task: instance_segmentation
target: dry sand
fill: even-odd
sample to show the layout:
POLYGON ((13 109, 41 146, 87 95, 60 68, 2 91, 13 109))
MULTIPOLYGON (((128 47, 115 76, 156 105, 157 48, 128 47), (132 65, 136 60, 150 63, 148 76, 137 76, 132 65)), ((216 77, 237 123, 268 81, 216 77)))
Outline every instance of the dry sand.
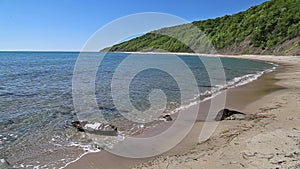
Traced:
MULTIPOLYGON (((116 156, 104 151, 97 153, 86 155, 79 160, 67 166, 66 168, 101 168, 105 169, 142 168, 148 169, 153 168, 185 169, 216 168, 295 168, 300 167, 300 89, 300 57, 288 56, 231 56, 226 56, 222 55, 222 57, 232 57, 259 60, 274 62, 281 65, 277 71, 265 75, 254 82, 227 91, 227 99, 226 106, 232 109, 238 110, 246 113, 257 114, 262 117, 252 120, 226 120, 221 122, 212 137, 205 142, 199 143, 198 138, 203 122, 196 122, 190 133, 183 141, 170 151, 162 155, 147 159, 130 159, 116 156)), ((164 129, 171 124, 166 124, 159 127, 159 129, 164 129)), ((208 104, 208 101, 201 104, 208 104)))

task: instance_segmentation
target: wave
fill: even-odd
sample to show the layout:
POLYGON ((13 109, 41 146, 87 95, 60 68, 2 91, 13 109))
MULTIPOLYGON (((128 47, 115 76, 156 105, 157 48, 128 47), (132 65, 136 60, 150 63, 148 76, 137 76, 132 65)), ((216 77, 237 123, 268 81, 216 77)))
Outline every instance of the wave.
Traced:
POLYGON ((1 89, 0 87, 0 97, 12 96, 23 97, 32 97, 38 95, 35 93, 19 93, 21 92, 17 93, 16 93, 6 90, 3 88, 1 89))
POLYGON ((184 105, 181 106, 171 112, 170 113, 170 114, 174 114, 180 111, 181 110, 186 109, 192 106, 200 103, 210 99, 221 93, 221 92, 226 90, 229 89, 241 86, 247 84, 256 80, 263 75, 263 74, 272 72, 276 70, 276 69, 279 65, 270 62, 266 62, 274 66, 272 68, 261 71, 254 74, 248 74, 238 77, 236 77, 226 83, 227 84, 221 85, 217 85, 213 87, 209 90, 204 91, 206 92, 199 93, 201 94, 192 99, 191 100, 188 104, 184 105))
POLYGON ((10 96, 15 94, 9 91, 4 89, 4 87, 1 87, 0 90, 0 94, 1 98, 3 96, 10 96))

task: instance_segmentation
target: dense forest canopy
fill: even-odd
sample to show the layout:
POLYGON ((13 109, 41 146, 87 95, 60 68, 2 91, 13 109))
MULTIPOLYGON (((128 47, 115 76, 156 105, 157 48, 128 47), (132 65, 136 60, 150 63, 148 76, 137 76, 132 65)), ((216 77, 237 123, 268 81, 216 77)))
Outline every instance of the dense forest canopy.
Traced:
POLYGON ((300 55, 300 0, 271 0, 257 6, 252 7, 246 11, 231 15, 227 15, 218 18, 192 22, 191 24, 203 31, 203 36, 198 36, 193 30, 193 26, 188 24, 165 28, 148 33, 144 35, 116 45, 109 48, 104 49, 104 51, 152 51, 158 49, 173 52, 191 52, 212 53, 211 49, 208 52, 207 48, 211 48, 211 44, 219 53, 242 54, 266 54, 289 55, 300 55), (195 49, 196 45, 197 46, 202 49, 199 50, 195 49))

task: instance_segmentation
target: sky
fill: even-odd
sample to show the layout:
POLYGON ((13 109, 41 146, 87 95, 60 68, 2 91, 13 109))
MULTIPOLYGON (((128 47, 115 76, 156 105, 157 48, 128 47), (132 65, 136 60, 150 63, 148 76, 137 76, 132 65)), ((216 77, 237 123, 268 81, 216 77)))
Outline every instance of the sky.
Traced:
POLYGON ((0 0, 0 51, 80 51, 88 39, 98 30, 109 23, 119 18, 132 14, 147 12, 156 12, 172 14, 189 21, 201 20, 234 14, 238 12, 246 10, 253 5, 259 5, 267 0, 241 0, 237 1, 231 0, 144 0, 77 0, 0 0))

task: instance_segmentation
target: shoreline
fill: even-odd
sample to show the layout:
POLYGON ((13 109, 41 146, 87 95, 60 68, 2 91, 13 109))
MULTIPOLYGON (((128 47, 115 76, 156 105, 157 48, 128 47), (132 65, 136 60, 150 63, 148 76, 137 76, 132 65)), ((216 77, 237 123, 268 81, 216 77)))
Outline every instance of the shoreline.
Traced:
MULTIPOLYGON (((226 103, 226 107, 248 113, 246 107, 252 103, 265 97, 275 92, 281 88, 274 87, 274 89, 268 89, 262 93, 250 91, 258 87, 263 85, 267 78, 271 78, 270 86, 272 84, 276 86, 275 83, 270 76, 273 73, 275 77, 279 70, 275 70, 274 72, 264 74, 258 79, 247 84, 230 89, 227 89, 227 96, 229 96, 229 103, 226 103), (241 101, 241 98, 237 96, 242 94, 241 93, 245 95, 253 93, 250 99, 246 99, 241 101), (236 102, 240 102, 242 106, 239 107, 236 102), (262 84, 257 84, 260 80, 262 84)), ((143 167, 145 163, 150 160, 153 160, 154 158, 142 159, 130 159, 116 156, 102 150, 101 152, 97 153, 91 153, 84 156, 78 160, 66 166, 65 168, 79 168, 83 167, 87 165, 91 168, 130 168, 135 166, 141 162, 143 167), (118 163, 114 162, 118 161, 118 163)), ((227 57, 243 59, 258 60, 262 61, 275 63, 281 65, 279 69, 284 68, 288 65, 292 64, 293 60, 298 58, 294 56, 268 56, 246 55, 241 56, 233 55, 220 55, 216 54, 210 56, 220 57, 227 57), (291 61, 285 61, 288 57, 291 61)), ((187 153, 198 142, 194 138, 192 139, 188 137, 184 139, 181 143, 171 150, 166 153, 155 158, 155 159, 168 155, 169 156, 187 153)), ((144 54, 174 54, 178 55, 201 56, 198 54, 174 53, 143 53, 144 54)), ((201 128, 203 122, 196 122, 193 129, 190 133, 194 133, 201 128)), ((169 126, 165 124, 159 127, 163 130, 169 126)), ((210 55, 204 54, 200 54, 203 56, 208 56, 210 55)), ((203 104, 207 104, 209 101, 203 104)), ((226 123, 227 121, 220 123, 226 123)))
MULTIPOLYGON (((261 89, 266 93, 261 93, 261 96, 252 101, 244 100, 247 104, 239 107, 244 112, 249 113, 253 113, 265 116, 265 118, 249 121, 222 121, 215 133, 208 141, 203 143, 194 145, 194 147, 185 153, 169 156, 159 157, 152 161, 138 165, 136 168, 172 168, 176 167, 183 168, 294 168, 300 167, 300 131, 300 115, 298 111, 300 104, 300 94, 299 90, 300 82, 300 57, 288 57, 270 58, 269 56, 267 61, 272 61, 278 63, 281 67, 274 72, 274 77, 270 77, 268 85, 264 83, 267 81, 261 79, 266 77, 271 74, 267 74, 260 79, 263 83, 257 84, 259 80, 252 82, 243 87, 234 89, 238 95, 233 93, 229 96, 229 100, 241 101, 241 95, 250 96, 257 92, 252 90, 248 90, 250 86, 261 89), (278 90, 270 91, 270 83, 280 88, 278 90)), ((232 106, 236 108, 237 104, 235 101, 232 106)))
POLYGON ((280 58, 279 61, 281 64, 282 58, 296 58, 300 56, 288 56, 270 55, 260 55, 248 54, 242 55, 244 54, 239 55, 229 54, 223 54, 215 53, 211 54, 201 53, 197 53, 179 52, 111 52, 114 53, 118 53, 137 54, 146 54, 144 55, 151 54, 160 54, 171 55, 190 56, 202 56, 211 57, 230 58, 247 59, 252 60, 271 61, 278 60, 276 59, 280 58))

